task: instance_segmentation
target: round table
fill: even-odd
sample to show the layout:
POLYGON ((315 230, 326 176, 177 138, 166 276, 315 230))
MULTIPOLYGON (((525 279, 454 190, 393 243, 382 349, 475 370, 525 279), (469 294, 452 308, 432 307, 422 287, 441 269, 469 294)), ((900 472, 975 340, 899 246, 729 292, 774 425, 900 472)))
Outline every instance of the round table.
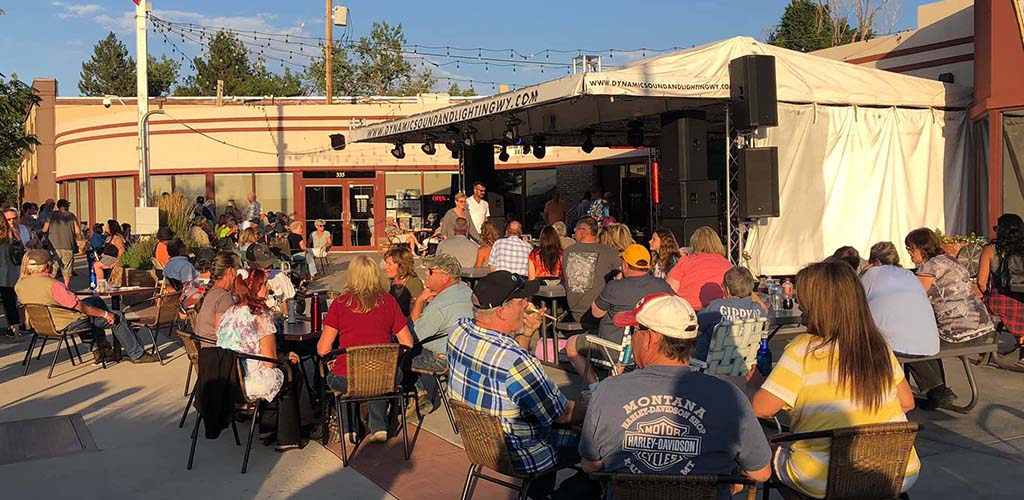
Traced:
POLYGON ((321 335, 321 331, 312 331, 312 323, 307 320, 300 319, 293 323, 289 323, 286 319, 283 324, 283 329, 279 337, 282 341, 280 353, 286 350, 297 352, 300 358, 298 365, 311 402, 315 407, 319 402, 318 391, 313 388, 319 387, 322 383, 318 368, 320 361, 316 348, 321 335), (313 384, 310 383, 304 364, 307 359, 313 360, 315 368, 313 384))
POLYGON ((462 268, 461 278, 469 284, 471 288, 475 286, 476 282, 491 272, 489 268, 462 268))

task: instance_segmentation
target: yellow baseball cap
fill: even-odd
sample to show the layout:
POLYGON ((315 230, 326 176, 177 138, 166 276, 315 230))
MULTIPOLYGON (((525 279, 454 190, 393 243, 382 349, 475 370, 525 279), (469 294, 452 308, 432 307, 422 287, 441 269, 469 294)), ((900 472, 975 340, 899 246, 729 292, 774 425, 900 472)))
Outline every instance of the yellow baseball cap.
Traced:
POLYGON ((649 269, 651 258, 649 251, 643 246, 639 244, 630 244, 622 253, 623 260, 633 267, 639 269, 649 269))

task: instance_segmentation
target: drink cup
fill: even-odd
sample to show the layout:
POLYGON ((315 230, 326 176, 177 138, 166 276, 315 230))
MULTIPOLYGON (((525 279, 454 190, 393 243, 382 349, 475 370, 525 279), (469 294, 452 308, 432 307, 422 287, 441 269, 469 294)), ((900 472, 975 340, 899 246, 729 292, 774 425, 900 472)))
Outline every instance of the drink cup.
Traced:
POLYGON ((103 279, 99 279, 97 285, 97 291, 102 294, 107 292, 107 280, 103 279))

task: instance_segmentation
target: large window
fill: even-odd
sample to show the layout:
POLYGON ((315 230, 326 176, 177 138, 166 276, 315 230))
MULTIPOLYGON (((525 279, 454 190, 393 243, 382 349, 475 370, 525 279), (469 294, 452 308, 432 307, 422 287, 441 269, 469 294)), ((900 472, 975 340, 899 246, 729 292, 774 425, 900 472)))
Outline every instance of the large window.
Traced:
MULTIPOLYGON (((113 179, 107 178, 99 178, 94 180, 94 191, 96 202, 94 209, 94 220, 98 223, 104 223, 108 220, 114 218, 114 207, 115 201, 113 195, 113 187, 114 183, 113 179)), ((87 217, 81 217, 83 221, 87 217)))
POLYGON ((119 177, 114 179, 116 191, 116 211, 117 219, 122 223, 128 223, 135 229, 136 224, 135 209, 136 205, 135 184, 134 177, 119 177))
POLYGON ((199 196, 206 196, 206 178, 205 174, 186 174, 182 175, 173 175, 174 190, 183 194, 187 199, 192 200, 199 196))
MULTIPOLYGON (((223 213, 227 205, 227 200, 234 200, 236 207, 244 213, 248 206, 247 196, 252 190, 252 174, 214 174, 214 185, 215 213, 223 213)), ((268 210, 265 205, 263 210, 268 210)))
MULTIPOLYGON (((255 175, 256 195, 261 204, 264 213, 271 211, 277 212, 283 211, 290 217, 294 217, 293 173, 259 173, 255 175)), ((240 200, 236 198, 236 202, 245 206, 249 205, 246 199, 247 191, 240 200)))
POLYGON ((172 192, 171 175, 152 175, 150 178, 150 182, 149 191, 152 199, 158 199, 164 192, 168 193, 172 192))

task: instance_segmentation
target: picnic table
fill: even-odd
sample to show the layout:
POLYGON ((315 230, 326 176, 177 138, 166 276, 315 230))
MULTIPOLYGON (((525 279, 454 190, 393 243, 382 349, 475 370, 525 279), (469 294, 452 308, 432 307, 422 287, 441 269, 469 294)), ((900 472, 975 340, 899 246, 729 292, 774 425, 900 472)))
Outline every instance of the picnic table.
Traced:
POLYGON ((802 312, 798 305, 794 304, 793 309, 771 310, 767 313, 768 321, 768 325, 771 330, 767 338, 771 340, 782 328, 790 326, 798 326, 801 324, 802 312))

